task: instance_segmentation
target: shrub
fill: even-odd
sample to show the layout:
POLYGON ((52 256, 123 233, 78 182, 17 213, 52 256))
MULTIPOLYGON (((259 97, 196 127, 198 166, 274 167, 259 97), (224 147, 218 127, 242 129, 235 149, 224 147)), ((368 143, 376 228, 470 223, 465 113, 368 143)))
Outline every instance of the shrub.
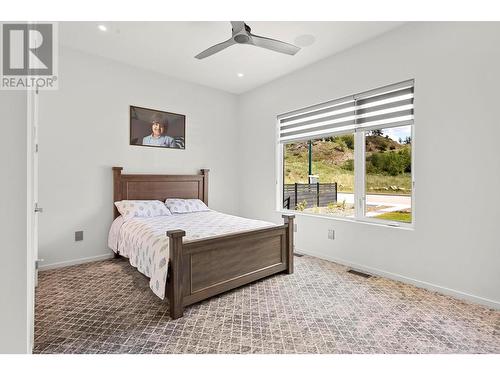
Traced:
POLYGON ((336 139, 336 144, 334 148, 334 149, 338 151, 343 152, 345 151, 347 147, 346 143, 343 139, 339 138, 336 139))
POLYGON ((348 135, 344 135, 340 136, 340 140, 341 138, 345 144, 349 149, 354 150, 354 135, 350 134, 346 134, 348 135))
POLYGON ((341 202, 329 202, 327 205, 327 211, 328 213, 332 213, 340 211, 345 211, 347 208, 346 200, 345 199, 341 202))
POLYGON ((340 205, 337 206, 343 210, 347 209, 346 208, 346 200, 344 199, 340 205))
POLYGON ((345 161, 341 167, 343 169, 349 171, 354 171, 354 161, 353 159, 349 159, 345 161))
POLYGON ((378 173, 385 173, 394 176, 405 173, 411 173, 411 155, 410 148, 406 147, 398 151, 380 152, 374 153, 367 157, 366 162, 367 160, 366 167, 367 173, 377 174, 378 173))
POLYGON ((304 211, 307 207, 307 201, 305 200, 302 201, 297 203, 296 206, 296 210, 299 211, 304 211))

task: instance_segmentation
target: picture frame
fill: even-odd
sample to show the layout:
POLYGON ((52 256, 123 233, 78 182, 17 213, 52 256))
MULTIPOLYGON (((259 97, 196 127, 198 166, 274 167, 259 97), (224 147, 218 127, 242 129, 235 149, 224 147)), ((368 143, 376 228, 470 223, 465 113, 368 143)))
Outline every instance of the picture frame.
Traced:
POLYGON ((129 144, 133 146, 137 146, 172 149, 185 149, 185 133, 186 115, 143 107, 130 105, 129 120, 130 127, 129 130, 129 144))

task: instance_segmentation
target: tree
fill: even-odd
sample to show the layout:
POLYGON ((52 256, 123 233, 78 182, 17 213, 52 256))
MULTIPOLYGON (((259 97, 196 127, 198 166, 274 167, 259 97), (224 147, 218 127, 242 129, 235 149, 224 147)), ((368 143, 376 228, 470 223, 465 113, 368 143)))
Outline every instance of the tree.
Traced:
POLYGON ((409 144, 411 144, 411 136, 407 136, 404 141, 404 143, 408 145, 409 144))
POLYGON ((383 136, 383 131, 380 129, 375 129, 377 130, 372 130, 371 133, 372 136, 383 136))
POLYGON ((346 145, 349 149, 354 150, 354 135, 352 134, 348 134, 340 136, 340 139, 344 141, 346 145))

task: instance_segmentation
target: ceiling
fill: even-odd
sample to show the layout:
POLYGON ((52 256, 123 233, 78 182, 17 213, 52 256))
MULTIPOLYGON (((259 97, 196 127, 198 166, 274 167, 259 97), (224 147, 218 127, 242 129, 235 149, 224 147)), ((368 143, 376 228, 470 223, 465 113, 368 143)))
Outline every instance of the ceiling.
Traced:
POLYGON ((231 36, 231 24, 225 20, 218 22, 60 22, 59 27, 59 39, 62 45, 184 80, 238 94, 250 90, 296 70, 384 33, 401 25, 402 22, 247 22, 254 34, 276 39, 304 47, 294 56, 286 55, 249 45, 234 45, 210 57, 200 60, 194 58, 195 55, 213 45, 226 40, 231 36), (101 31, 97 25, 105 25, 108 31, 101 31), (237 73, 242 73, 244 77, 239 77, 237 73))

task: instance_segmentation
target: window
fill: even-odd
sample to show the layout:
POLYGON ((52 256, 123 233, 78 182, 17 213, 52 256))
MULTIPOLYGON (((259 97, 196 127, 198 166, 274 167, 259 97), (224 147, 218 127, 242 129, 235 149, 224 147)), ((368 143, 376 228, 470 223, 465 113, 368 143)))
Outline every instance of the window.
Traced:
POLYGON ((313 214, 342 217, 401 225, 412 224, 413 179, 412 174, 414 81, 410 80, 278 116, 279 167, 282 171, 279 187, 279 208, 313 214))
POLYGON ((285 200, 284 207, 310 213, 354 217, 355 212, 354 203, 354 133, 306 141, 289 143, 284 145, 284 176, 283 195, 285 200))
POLYGON ((378 129, 365 133, 365 208, 366 216, 375 219, 411 223, 412 219, 411 210, 412 179, 411 172, 411 133, 411 126, 378 129))

